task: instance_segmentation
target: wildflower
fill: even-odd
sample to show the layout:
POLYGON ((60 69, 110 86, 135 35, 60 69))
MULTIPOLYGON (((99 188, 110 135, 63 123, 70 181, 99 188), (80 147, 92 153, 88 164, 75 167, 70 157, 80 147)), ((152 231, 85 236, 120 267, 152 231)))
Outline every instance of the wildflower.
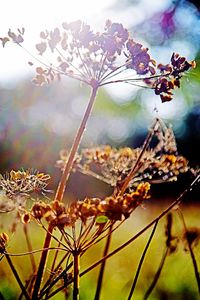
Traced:
MULTIPOLYGON (((173 53, 169 64, 165 65, 161 64, 157 64, 155 60, 151 58, 147 48, 130 37, 128 30, 120 23, 113 23, 109 20, 105 22, 104 32, 94 32, 90 26, 79 20, 70 23, 64 22, 61 28, 55 28, 52 30, 45 30, 40 33, 40 42, 36 44, 36 49, 39 55, 43 57, 49 50, 53 58, 50 66, 45 62, 41 64, 41 57, 39 61, 42 66, 36 67, 36 75, 32 82, 38 85, 48 84, 56 79, 60 79, 61 76, 68 76, 83 82, 95 88, 113 83, 121 82, 136 85, 148 87, 154 90, 156 95, 160 95, 162 102, 171 101, 173 96, 172 90, 180 86, 180 81, 182 74, 190 69, 195 67, 195 61, 188 62, 185 57, 181 57, 178 53, 173 53), (127 76, 127 70, 133 71, 127 76)), ((24 29, 18 29, 17 34, 10 30, 7 37, 0 38, 4 47, 7 42, 12 41, 23 48, 22 44, 24 40, 24 29)), ((34 65, 30 61, 28 65, 34 65)))
POLYGON ((50 178, 50 176, 46 174, 35 171, 28 169, 30 170, 22 171, 15 171, 13 170, 8 173, 5 176, 1 175, 0 180, 0 187, 5 193, 9 198, 13 198, 17 196, 27 196, 32 193, 34 192, 38 192, 45 193, 46 191, 46 187, 50 178))
MULTIPOLYGON (((136 183, 136 185, 141 181, 145 180, 151 183, 157 183, 167 181, 177 180, 177 176, 181 173, 187 172, 189 170, 188 161, 182 156, 177 153, 176 143, 172 128, 164 125, 160 119, 159 124, 153 136, 157 139, 157 144, 143 151, 143 147, 134 149, 128 147, 117 149, 107 145, 89 149, 84 149, 76 156, 73 167, 73 171, 77 170, 85 174, 90 175, 115 187, 120 187, 123 182, 139 158, 141 151, 144 152, 139 162, 139 166, 135 172, 133 177, 129 185, 130 190, 136 183)), ((57 166, 62 169, 64 167, 67 157, 62 150, 61 155, 61 159, 57 161, 57 166)))

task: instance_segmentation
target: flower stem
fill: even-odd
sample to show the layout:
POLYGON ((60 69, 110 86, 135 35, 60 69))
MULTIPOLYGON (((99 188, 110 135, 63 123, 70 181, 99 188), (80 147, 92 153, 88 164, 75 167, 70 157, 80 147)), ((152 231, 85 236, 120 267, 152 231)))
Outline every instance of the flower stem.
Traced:
POLYGON ((24 232, 25 236, 28 249, 28 250, 30 253, 30 258, 33 271, 34 274, 36 270, 36 265, 33 253, 32 252, 33 250, 31 242, 29 237, 28 228, 28 224, 24 224, 24 232))
POLYGON ((184 190, 182 194, 164 210, 154 219, 148 224, 144 227, 135 235, 126 242, 117 248, 101 259, 92 265, 82 272, 80 273, 80 277, 84 276, 87 273, 96 267, 100 264, 105 260, 111 257, 126 247, 140 236, 147 230, 151 227, 157 222, 161 219, 170 211, 175 207, 179 205, 185 196, 191 191, 194 186, 194 185, 198 183, 200 179, 200 175, 198 175, 193 181, 188 188, 184 190))
POLYGON ((158 123, 158 120, 157 117, 153 125, 146 138, 141 151, 137 159, 135 164, 133 166, 131 170, 125 179, 122 186, 120 190, 120 194, 123 195, 125 192, 130 182, 133 177, 133 176, 137 170, 137 168, 144 153, 149 145, 157 127, 156 127, 158 123))
POLYGON ((157 283, 160 276, 162 270, 164 266, 165 261, 169 252, 169 247, 167 247, 164 253, 158 269, 155 275, 151 284, 145 294, 143 300, 147 300, 155 287, 157 283))
POLYGON ((187 227, 184 216, 180 209, 178 211, 179 215, 181 218, 183 224, 184 230, 185 233, 188 246, 188 247, 192 261, 194 269, 194 271, 198 287, 198 291, 200 295, 200 274, 198 268, 197 262, 195 258, 195 255, 193 251, 191 242, 188 240, 187 235, 188 230, 187 227))
POLYGON ((86 124, 91 113, 92 108, 95 100, 98 87, 97 83, 96 85, 94 84, 87 108, 83 117, 82 121, 78 130, 71 149, 68 159, 63 171, 62 176, 57 189, 55 199, 59 201, 62 201, 65 190, 66 183, 68 179, 71 169, 73 165, 74 159, 82 138, 86 125, 86 124))
MULTIPOLYGON (((104 273, 106 262, 106 260, 104 260, 101 265, 100 269, 97 283, 97 287, 95 296, 94 300, 98 300, 100 299, 100 295, 103 279, 104 273)), ((106 242, 103 254, 103 258, 104 257, 108 254, 109 248, 111 242, 112 232, 113 226, 111 225, 109 229, 109 231, 106 242)))
POLYGON ((30 300, 30 298, 18 274, 17 270, 16 270, 14 265, 13 264, 11 259, 8 254, 5 253, 5 256, 10 267, 21 289, 22 293, 26 299, 26 300, 30 300))
POLYGON ((73 300, 78 300, 79 298, 79 284, 80 278, 79 274, 80 268, 80 253, 78 251, 74 251, 73 256, 74 269, 73 280, 73 300))
POLYGON ((36 280, 34 286, 32 295, 32 299, 38 299, 38 295, 40 288, 41 283, 43 274, 45 267, 48 251, 47 251, 50 244, 52 231, 53 231, 53 227, 49 225, 48 232, 47 232, 43 248, 45 249, 42 252, 40 261, 39 266, 37 271, 36 280))
POLYGON ((148 249, 149 247, 155 232, 158 222, 159 221, 157 221, 154 226, 150 236, 148 240, 142 255, 139 262, 135 277, 134 276, 134 280, 128 297, 128 300, 131 300, 132 297, 136 286, 137 282, 141 269, 143 263, 148 249))

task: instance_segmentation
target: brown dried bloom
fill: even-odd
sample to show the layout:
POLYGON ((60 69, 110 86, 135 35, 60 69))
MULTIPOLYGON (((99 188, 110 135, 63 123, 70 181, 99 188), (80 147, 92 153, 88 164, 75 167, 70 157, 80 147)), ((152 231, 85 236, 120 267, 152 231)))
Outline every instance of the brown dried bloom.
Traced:
POLYGON ((46 187, 48 184, 49 179, 50 181, 50 176, 47 174, 37 172, 39 171, 35 171, 33 170, 29 169, 25 171, 15 171, 13 170, 8 173, 5 175, 0 175, 0 188, 5 192, 6 196, 7 196, 12 199, 16 198, 16 196, 27 196, 34 192, 38 192, 45 193, 46 191, 46 187))
MULTIPOLYGON (((159 182, 176 180, 178 175, 189 170, 188 162, 184 157, 177 154, 176 141, 171 127, 165 126, 159 119, 159 125, 155 131, 154 136, 157 140, 157 144, 152 147, 151 146, 143 151, 143 147, 139 148, 133 149, 127 147, 118 149, 107 146, 107 145, 90 149, 83 149, 80 154, 76 156, 73 167, 73 171, 77 170, 85 174, 93 176, 115 187, 120 187, 127 176, 140 157, 138 166, 131 181, 130 180, 129 188, 143 181, 148 181, 151 183, 159 183, 159 182), (140 158, 141 150, 143 154, 140 158)), ((56 165, 62 169, 66 162, 68 156, 61 151, 61 158, 56 165)))
MULTIPOLYGON (((54 80, 59 79, 63 76, 69 76, 85 83, 93 87, 99 87, 110 83, 123 82, 134 85, 149 87, 155 91, 156 95, 160 95, 162 102, 169 101, 172 99, 172 90, 177 87, 180 87, 180 79, 183 73, 195 67, 195 61, 189 62, 178 54, 173 53, 169 64, 165 65, 161 64, 157 64, 155 60, 151 58, 147 48, 130 37, 128 30, 120 23, 112 23, 110 20, 106 21, 103 32, 94 32, 90 26, 79 20, 70 23, 64 22, 61 28, 56 28, 52 30, 45 30, 40 33, 40 41, 36 45, 36 49, 41 58, 35 60, 40 61, 40 66, 36 67, 36 75, 32 82, 38 85, 48 84, 54 80), (42 57, 50 52, 52 59, 51 64, 42 63, 42 57)), ((24 28, 17 30, 17 34, 9 29, 8 36, 1 38, 3 48, 7 42, 12 41, 23 48, 24 37, 24 28)), ((30 61, 29 65, 34 65, 30 61)))

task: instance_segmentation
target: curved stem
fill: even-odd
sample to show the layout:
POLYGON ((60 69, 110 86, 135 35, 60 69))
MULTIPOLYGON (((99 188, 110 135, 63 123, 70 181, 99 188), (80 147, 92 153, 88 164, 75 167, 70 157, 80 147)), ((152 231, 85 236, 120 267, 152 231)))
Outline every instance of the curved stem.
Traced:
POLYGON ((80 277, 84 275, 93 269, 101 263, 102 263, 102 261, 107 259, 111 257, 123 249, 135 240, 140 236, 147 230, 162 218, 174 207, 180 204, 180 203, 185 195, 192 190, 193 186, 198 183, 200 179, 200 175, 198 175, 195 179, 190 185, 187 189, 185 189, 183 193, 170 205, 157 217, 154 219, 147 225, 135 235, 126 242, 111 252, 106 256, 101 259, 92 265, 82 272, 80 273, 80 277))
POLYGON ((47 256, 48 253, 47 248, 49 247, 51 240, 51 235, 53 231, 53 227, 49 225, 49 227, 46 236, 44 244, 44 249, 42 252, 39 265, 37 272, 36 279, 34 286, 32 295, 32 299, 38 299, 38 294, 39 292, 42 279, 44 270, 45 268, 47 256))
POLYGON ((28 250, 30 253, 30 258, 33 271, 34 274, 36 270, 36 265, 33 253, 32 252, 33 250, 31 242, 29 237, 28 230, 28 224, 24 224, 24 228, 23 226, 25 236, 28 249, 28 250))
MULTIPOLYGON (((98 300, 100 299, 100 295, 103 279, 104 273, 106 262, 106 260, 104 260, 101 265, 100 269, 97 283, 97 287, 94 300, 98 300)), ((110 242, 111 244, 112 230, 113 226, 111 225, 109 229, 109 234, 108 234, 104 250, 103 255, 103 257, 107 255, 109 250, 110 242)))
POLYGON ((158 269, 156 273, 150 286, 145 294, 143 299, 146 300, 147 300, 156 285, 159 278, 164 265, 166 259, 169 252, 169 248, 168 246, 164 253, 158 269))
POLYGON ((157 221, 154 226, 150 236, 144 250, 139 262, 135 277, 134 276, 134 280, 129 294, 128 299, 129 300, 131 299, 135 289, 136 285, 140 272, 142 265, 148 249, 149 247, 155 232, 158 222, 159 221, 157 221))
POLYGON ((178 211, 179 215, 181 218, 183 225, 186 238, 186 239, 188 246, 188 247, 192 261, 194 269, 196 279, 198 287, 199 295, 200 293, 200 276, 198 268, 197 262, 195 258, 194 252, 193 251, 191 242, 188 240, 187 235, 188 230, 187 227, 184 216, 180 209, 178 211))
POLYGON ((125 179, 122 186, 120 190, 120 194, 123 195, 127 188, 130 182, 133 177, 133 176, 137 170, 137 168, 139 164, 144 153, 149 145, 154 134, 156 129, 156 127, 158 123, 158 119, 156 119, 154 124, 153 125, 146 138, 141 151, 136 161, 131 170, 125 179))
POLYGON ((62 201, 65 190, 66 185, 71 169, 73 165, 74 159, 82 138, 86 125, 86 124, 91 113, 92 108, 95 100, 98 87, 98 85, 97 84, 93 86, 91 95, 89 101, 88 105, 81 123, 75 138, 69 155, 68 160, 64 168, 61 179, 58 186, 56 193, 55 200, 62 201))
POLYGON ((30 298, 26 290, 26 289, 22 283, 22 282, 18 274, 18 273, 15 268, 14 264, 13 264, 11 259, 8 254, 5 253, 5 256, 10 267, 21 289, 22 293, 26 299, 26 300, 30 300, 30 298))

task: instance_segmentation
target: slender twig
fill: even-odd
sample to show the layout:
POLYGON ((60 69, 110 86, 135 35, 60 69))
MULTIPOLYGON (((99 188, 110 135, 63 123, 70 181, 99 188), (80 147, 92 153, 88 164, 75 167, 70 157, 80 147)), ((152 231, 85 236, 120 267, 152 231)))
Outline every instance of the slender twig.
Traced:
POLYGON ((55 254, 52 264, 51 269, 51 273, 53 273, 55 268, 56 261, 58 256, 59 250, 62 240, 62 234, 59 242, 58 243, 58 247, 57 245, 58 248, 55 253, 55 254))
POLYGON ((178 205, 179 205, 182 200, 183 197, 187 195, 192 189, 195 184, 198 183, 199 179, 200 179, 200 175, 198 175, 190 185, 187 189, 185 189, 183 193, 170 205, 158 216, 154 219, 147 225, 135 235, 130 239, 126 242, 114 250, 106 256, 101 259, 92 265, 82 272, 80 273, 80 277, 84 275, 102 263, 102 261, 111 257, 126 247, 140 236, 147 230, 162 218, 174 207, 178 205))
POLYGON ((100 87, 101 86, 103 86, 115 83, 124 83, 125 81, 128 82, 128 81, 131 82, 135 82, 145 80, 164 77, 170 76, 171 73, 167 73, 165 74, 158 74, 145 77, 141 77, 129 78, 119 79, 103 82, 101 81, 100 87))
POLYGON ((38 268, 35 282, 32 295, 32 299, 38 299, 38 294, 39 292, 42 279, 44 270, 45 268, 48 251, 45 249, 48 248, 50 245, 51 239, 51 235, 53 231, 53 228, 50 224, 46 235, 46 236, 44 244, 44 249, 41 255, 39 266, 38 268))
POLYGON ((158 119, 156 117, 155 123, 153 125, 146 138, 141 151, 136 161, 128 175, 126 177, 121 188, 119 193, 122 195, 123 195, 127 188, 133 176, 137 170, 137 168, 145 151, 149 145, 154 134, 156 129, 156 127, 158 123, 158 119))
POLYGON ((77 133, 70 152, 67 163, 66 164, 63 171, 62 176, 57 189, 55 199, 59 201, 62 201, 65 190, 65 186, 69 176, 74 160, 76 153, 81 141, 82 136, 86 126, 86 124, 91 113, 96 96, 98 85, 96 85, 94 84, 88 105, 81 123, 77 133))
POLYGON ((24 227, 23 227, 26 240, 27 244, 28 250, 30 253, 30 258, 33 271, 34 274, 36 270, 36 265, 34 256, 32 252, 33 250, 31 242, 29 237, 28 230, 28 224, 24 224, 24 227))
MULTIPOLYGON (((48 293, 48 299, 51 297, 51 293, 49 296, 50 289, 54 286, 55 286, 56 283, 67 274, 67 271, 71 269, 73 265, 73 262, 69 263, 65 269, 55 277, 54 274, 51 278, 51 279, 44 289, 42 289, 40 295, 39 294, 39 299, 42 299, 43 296, 48 293)), ((67 261, 69 260, 70 256, 70 254, 67 259, 67 261)), ((72 281, 69 282, 72 283, 72 281)), ((66 288, 66 285, 65 286, 66 288)))
POLYGON ((194 252, 192 248, 192 244, 191 243, 187 237, 187 233, 188 231, 184 216, 181 210, 179 209, 178 208, 179 217, 180 215, 183 224, 185 235, 188 247, 192 261, 194 269, 196 279, 198 287, 199 295, 200 293, 200 276, 198 268, 197 262, 195 258, 194 252))
MULTIPOLYGON (((146 226, 130 239, 126 242, 104 257, 92 265, 82 272, 80 273, 80 277, 84 276, 86 274, 92 270, 100 264, 105 260, 111 257, 126 247, 130 244, 140 236, 147 230, 165 216, 171 209, 180 204, 183 200, 182 198, 188 194, 192 189, 196 183, 198 183, 200 179, 200 175, 198 175, 193 181, 187 189, 185 189, 183 193, 170 205, 157 217, 154 219, 146 226)), ((62 290, 65 286, 62 286, 60 287, 49 295, 49 299, 62 290)), ((69 280, 68 284, 72 284, 72 280, 69 280)))
MULTIPOLYGON (((51 274, 55 273, 54 272, 55 266, 59 251, 59 248, 61 244, 62 240, 62 234, 59 242, 58 243, 58 247, 57 245, 58 248, 55 253, 52 264, 50 272, 50 276, 48 277, 51 277, 51 274)), ((48 291, 46 294, 46 299, 48 299, 48 291)))
POLYGON ((19 285, 23 294, 26 299, 26 300, 30 300, 31 299, 26 290, 18 274, 17 270, 16 270, 14 265, 13 264, 11 259, 7 253, 4 253, 8 263, 11 269, 13 274, 19 285))
MULTIPOLYGON (((106 261, 107 260, 104 260, 101 265, 99 273, 97 282, 97 286, 94 300, 98 300, 100 299, 100 295, 103 279, 105 269, 106 261)), ((112 233, 112 229, 113 225, 111 225, 109 229, 109 231, 106 242, 103 254, 103 257, 107 255, 108 253, 111 241, 112 233)))
POLYGON ((128 299, 129 300, 132 298, 137 282, 141 269, 143 263, 148 249, 149 247, 157 227, 158 221, 157 221, 154 226, 152 230, 151 234, 145 247, 139 262, 136 273, 134 279, 131 289, 129 294, 128 299))
POLYGON ((73 300, 78 300, 79 298, 79 279, 80 263, 80 255, 79 251, 74 251, 73 256, 73 300))
POLYGON ((53 273, 51 273, 49 277, 43 286, 40 292, 40 296, 43 296, 43 291, 46 291, 46 289, 52 282, 55 275, 64 261, 67 259, 67 255, 69 258, 70 254, 71 253, 66 253, 60 261, 55 268, 53 273))
POLYGON ((148 298, 152 292, 157 283, 159 278, 164 265, 166 259, 169 252, 169 247, 167 247, 164 253, 158 269, 155 275, 151 284, 145 294, 143 299, 145 300, 149 299, 148 298))

